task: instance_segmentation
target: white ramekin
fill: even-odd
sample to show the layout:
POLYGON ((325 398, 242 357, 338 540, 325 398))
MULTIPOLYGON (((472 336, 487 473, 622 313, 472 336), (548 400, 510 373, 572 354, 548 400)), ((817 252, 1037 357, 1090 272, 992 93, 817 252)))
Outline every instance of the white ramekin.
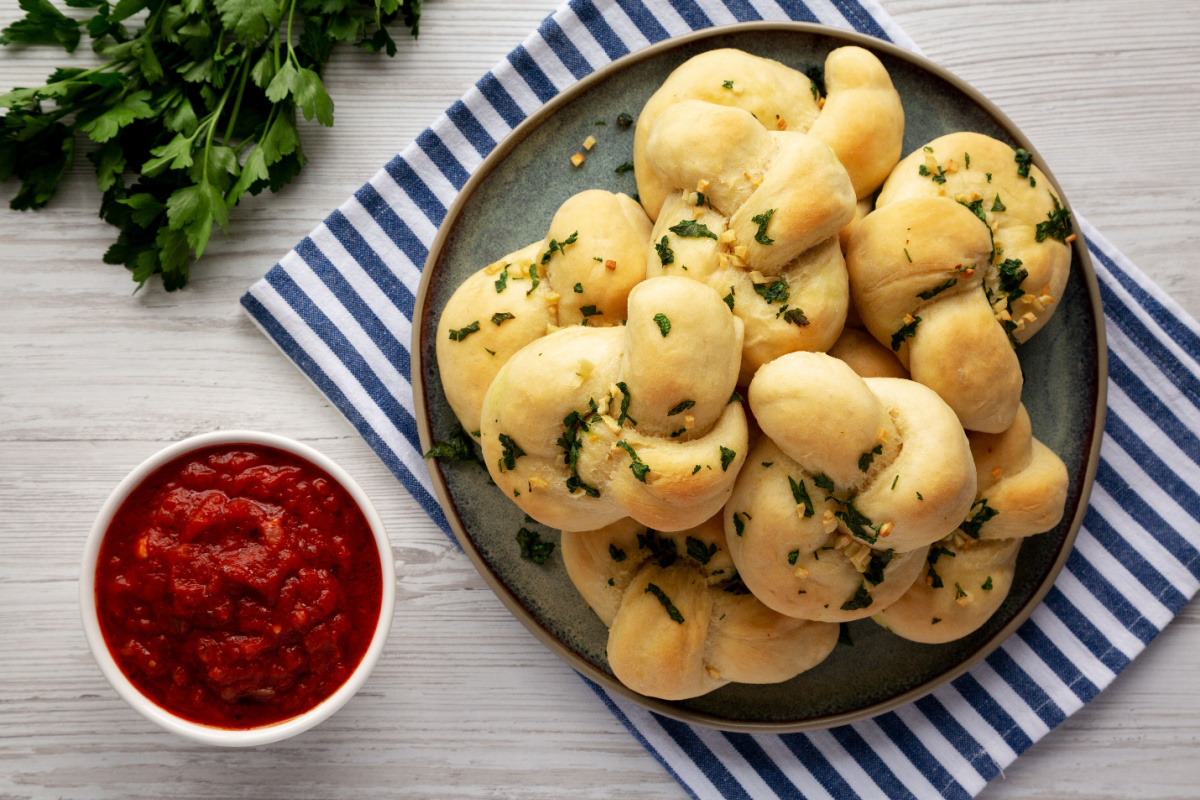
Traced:
POLYGON ((313 448, 288 438, 268 433, 235 430, 214 432, 191 437, 163 449, 140 464, 115 488, 99 512, 87 540, 83 556, 79 584, 80 607, 85 634, 92 653, 104 676, 121 697, 135 710, 164 729, 190 740, 211 745, 235 747, 262 745, 282 740, 312 728, 339 710, 361 687, 374 667, 386 642, 393 616, 395 600, 395 574, 392 550, 380 517, 365 493, 349 474, 329 458, 313 448), (246 444, 272 447, 295 455, 320 467, 343 487, 360 508, 374 536, 378 550, 383 581, 379 619, 371 642, 360 663, 344 684, 321 703, 299 716, 268 726, 238 730, 213 727, 182 719, 148 699, 125 676, 111 655, 100 628, 95 599, 95 575, 100 547, 115 514, 132 491, 155 470, 178 457, 203 448, 229 444, 246 444))

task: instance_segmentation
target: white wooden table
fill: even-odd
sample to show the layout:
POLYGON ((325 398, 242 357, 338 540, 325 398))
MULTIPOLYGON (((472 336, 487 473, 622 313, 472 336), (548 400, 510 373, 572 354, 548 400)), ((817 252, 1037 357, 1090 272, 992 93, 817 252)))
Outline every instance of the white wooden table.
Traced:
MULTIPOLYGON (((335 129, 304 128, 309 167, 284 193, 250 200, 236 213, 232 237, 215 239, 187 290, 170 295, 153 286, 135 296, 125 270, 100 263, 114 231, 96 218, 98 199, 86 160, 80 161, 50 207, 33 215, 0 210, 0 798, 615 797, 682 798, 686 795, 573 674, 517 623, 332 406, 253 328, 236 303, 246 287, 528 33, 560 0, 433 0, 426 4, 419 42, 404 41, 395 61, 343 48, 326 75, 338 109, 335 129), (293 436, 321 448, 355 475, 376 502, 393 540, 400 583, 391 642, 366 688, 326 725, 280 745, 237 753, 193 746, 160 731, 124 705, 101 677, 84 644, 76 604, 77 562, 93 516, 115 483, 143 457, 184 435, 238 426, 293 436)), ((1194 268, 1200 206, 1200 17, 1192 0, 1024 0, 882 0, 928 55, 984 91, 1030 136, 1056 174, 1074 205, 1193 314, 1200 317, 1200 274, 1194 268)), ((1200 611, 1194 602, 1107 691, 1038 744, 983 792, 983 798, 1195 798, 1200 795, 1200 611)), ((66 57, 42 49, 0 53, 0 88, 36 84, 66 57)), ((0 20, 18 17, 16 0, 0 0, 0 20)))

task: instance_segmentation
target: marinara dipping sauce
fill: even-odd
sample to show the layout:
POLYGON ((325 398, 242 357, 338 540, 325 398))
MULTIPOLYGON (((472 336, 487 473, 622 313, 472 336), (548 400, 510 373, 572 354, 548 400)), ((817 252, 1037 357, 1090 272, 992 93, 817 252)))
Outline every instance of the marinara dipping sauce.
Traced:
POLYGON ((136 488, 116 513, 101 546, 95 578, 97 612, 103 637, 117 665, 139 691, 164 709, 193 722, 228 729, 254 728, 274 724, 304 713, 335 692, 351 675, 369 647, 379 619, 382 599, 382 570, 376 542, 364 515, 345 489, 320 468, 299 457, 264 445, 212 446, 189 453, 156 470, 136 488))

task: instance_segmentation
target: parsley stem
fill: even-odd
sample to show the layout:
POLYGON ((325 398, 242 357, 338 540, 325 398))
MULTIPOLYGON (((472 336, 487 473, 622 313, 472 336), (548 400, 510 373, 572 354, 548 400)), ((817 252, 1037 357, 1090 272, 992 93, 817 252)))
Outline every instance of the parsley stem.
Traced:
POLYGON ((287 41, 288 57, 296 63, 297 68, 299 68, 299 63, 294 51, 292 43, 292 28, 295 8, 296 4, 295 0, 291 0, 288 16, 287 33, 287 41))
POLYGON ((249 72, 249 65, 253 59, 253 54, 247 51, 241 69, 241 76, 237 96, 226 127, 222 140, 224 144, 228 145, 231 138, 240 108, 249 72))

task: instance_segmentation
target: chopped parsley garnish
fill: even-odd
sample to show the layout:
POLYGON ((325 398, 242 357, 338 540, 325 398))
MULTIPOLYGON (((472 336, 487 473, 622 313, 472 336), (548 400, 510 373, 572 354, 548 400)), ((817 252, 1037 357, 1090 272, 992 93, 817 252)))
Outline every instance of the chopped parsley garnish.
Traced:
POLYGON ((987 224, 986 214, 983 208, 983 202, 980 198, 969 203, 961 201, 958 201, 960 205, 967 207, 978 218, 986 224, 987 224))
POLYGON ((623 448, 628 453, 631 458, 630 468, 635 477, 643 483, 646 483, 646 475, 650 471, 650 467, 643 462, 632 447, 623 440, 617 442, 616 446, 623 448))
POLYGON ((573 288, 574 293, 583 293, 583 288, 581 283, 576 283, 573 288))
POLYGON ((541 259, 540 263, 544 265, 548 264, 552 256, 556 251, 565 255, 565 248, 573 244, 577 241, 578 231, 576 231, 561 243, 555 239, 551 239, 549 248, 541 259))
POLYGON ((743 536, 744 530, 744 523, 738 514, 745 512, 733 512, 732 519, 736 533, 739 537, 743 536))
POLYGON ((718 550, 717 544, 710 544, 706 546, 704 542, 696 538, 690 536, 686 538, 686 548, 688 556, 703 565, 707 565, 718 550))
POLYGON ((967 592, 963 590, 959 583, 955 582, 955 600, 961 599, 967 597, 967 592))
POLYGON ((798 308, 792 308, 784 312, 783 317, 785 321, 796 325, 800 327, 804 327, 810 324, 810 322, 802 310, 798 308))
POLYGON ((613 586, 615 585, 614 580, 613 578, 609 578, 607 582, 608 587, 609 586, 613 586))
POLYGON ((786 279, 779 278, 771 283, 754 284, 754 290, 758 294, 769 304, 786 302, 790 296, 790 286, 786 279))
POLYGON ((618 426, 623 426, 627 419, 633 426, 637 426, 637 421, 628 415, 628 411, 631 401, 631 395, 625 382, 618 382, 616 385, 623 394, 618 421, 618 426))
POLYGON ((987 181, 989 184, 992 180, 992 173, 989 172, 985 173, 985 174, 987 178, 987 181))
POLYGON ((615 544, 610 543, 609 550, 610 555, 614 562, 621 562, 625 560, 627 556, 624 550, 616 547, 615 544))
POLYGON ((886 569, 893 557, 894 552, 891 548, 881 553, 872 551, 867 569, 864 571, 863 576, 866 581, 870 581, 873 585, 877 585, 884 581, 884 573, 886 569))
POLYGON ((663 337, 666 337, 669 333, 671 329, 671 323, 664 313, 656 313, 653 318, 653 319, 658 326, 663 337))
POLYGON ((941 618, 933 617, 931 623, 933 625, 935 625, 941 622, 942 620, 941 618))
POLYGON ((686 428, 681 428, 675 431, 670 434, 670 438, 677 438, 685 433, 687 429, 686 428))
POLYGON ((766 230, 770 219, 777 210, 772 208, 752 218, 752 223, 757 224, 758 228, 754 236, 754 240, 761 245, 772 245, 775 241, 766 235, 766 230))
POLYGON ((457 330, 450 329, 449 334, 449 340, 462 342, 470 335, 480 330, 480 325, 478 319, 469 325, 457 330))
POLYGON ((667 229, 671 232, 681 237, 696 238, 710 238, 714 240, 718 239, 717 234, 713 233, 706 225, 693 219, 685 219, 667 229))
POLYGON ((917 297, 924 300, 929 300, 940 293, 954 286, 957 282, 957 278, 950 278, 945 282, 929 290, 918 293, 917 297))
POLYGON ((971 519, 963 523, 960 527, 963 533, 974 539, 978 539, 981 527, 989 520, 999 514, 998 509, 988 506, 986 497, 972 505, 973 510, 977 504, 981 508, 974 514, 971 519))
POLYGON ((943 588, 944 584, 939 574, 937 573, 932 564, 928 568, 927 575, 930 587, 936 589, 943 588))
POLYGON ((835 492, 835 486, 832 480, 828 476, 823 473, 814 476, 814 484, 819 488, 823 489, 831 495, 835 492))
POLYGON ((727 403, 728 404, 734 402, 744 403, 744 399, 735 389, 732 393, 727 403))
POLYGON ((695 465, 692 473, 691 474, 693 475, 697 473, 701 470, 701 465, 697 464, 698 465, 695 465))
MULTIPOLYGON (((580 433, 589 431, 587 419, 587 413, 595 414, 599 408, 594 399, 589 399, 590 411, 581 415, 574 410, 563 419, 565 430, 556 443, 563 449, 565 461, 572 474, 566 481, 566 487, 571 495, 580 490, 590 497, 600 497, 599 489, 583 481, 578 474, 578 460, 583 443, 580 433)), ((593 416, 592 422, 598 421, 598 416, 593 416)))
POLYGON ((788 563, 793 566, 796 564, 799 554, 799 550, 797 549, 789 552, 788 555, 788 563))
POLYGON ((617 118, 617 124, 620 129, 628 129, 634 122, 634 118, 627 113, 620 113, 617 118))
POLYGON ((812 517, 815 512, 814 506, 808 493, 803 479, 798 484, 788 475, 788 481, 792 494, 797 506, 803 505, 805 509, 803 517, 807 518, 812 517))
POLYGON ((461 426, 445 441, 436 440, 430 450, 424 454, 424 458, 435 458, 441 461, 478 461, 479 459, 465 430, 461 426))
POLYGON ((593 316, 603 315, 603 312, 597 309, 598 308, 594 305, 581 306, 580 311, 584 318, 593 316))
POLYGON ((674 255, 673 251, 669 246, 669 239, 665 234, 659 243, 654 245, 656 251, 660 259, 661 264, 665 266, 674 262, 674 255))
POLYGON ((694 206, 706 206, 711 208, 711 203, 708 197, 703 193, 697 191, 697 198, 694 206))
POLYGON ((817 65, 807 67, 803 73, 809 78, 815 101, 819 101, 819 96, 825 92, 824 71, 823 66, 817 65))
POLYGON ((920 316, 915 316, 912 322, 905 324, 892 335, 891 344, 893 351, 898 351, 905 340, 914 336, 918 325, 922 320, 920 316))
POLYGON ((908 251, 907 248, 904 248, 903 251, 905 255, 908 262, 912 264, 912 260, 911 256, 908 251))
POLYGON ((1040 243, 1049 237, 1064 242, 1072 234, 1073 230, 1070 211, 1060 205, 1058 198, 1051 195, 1056 210, 1048 215, 1048 220, 1037 224, 1035 240, 1040 243))
POLYGON ((735 292, 734 287, 730 286, 730 292, 722 299, 726 304, 732 313, 734 308, 735 300, 735 292))
POLYGON ((492 315, 491 322, 495 325, 499 326, 504 322, 508 320, 515 319, 514 315, 508 312, 498 312, 492 315))
POLYGON ((1008 259, 997 265, 1000 289, 1008 294, 1010 302, 1025 294, 1019 287, 1028 276, 1028 271, 1023 268, 1023 262, 1019 259, 1008 259))
POLYGON ((939 166, 936 173, 931 172, 926 166, 925 164, 921 164, 918 170, 918 174, 922 176, 929 176, 934 183, 940 184, 944 184, 946 181, 945 173, 943 168, 939 166))
POLYGON ((663 590, 653 583, 649 583, 644 593, 650 593, 654 595, 665 608, 671 620, 679 624, 684 623, 684 618, 668 597, 663 590))
POLYGON ((541 542, 539 533, 522 527, 515 536, 519 545, 521 558, 530 560, 539 565, 544 564, 550 557, 555 547, 554 542, 541 542))
POLYGON ((494 283, 497 294, 503 292, 507 285, 508 273, 508 268, 510 265, 506 263, 498 279, 494 283))
POLYGON ((935 150, 930 146, 927 145, 923 147, 923 151, 932 154, 935 150))
POLYGON ((923 497, 920 492, 916 492, 916 495, 919 501, 923 501, 923 497))
POLYGON ((745 595, 750 594, 750 591, 741 578, 736 576, 723 584, 723 591, 735 595, 745 595))
POLYGON ((964 153, 965 168, 968 169, 970 168, 970 157, 969 153, 964 153))
POLYGON ((774 462, 769 462, 765 461, 760 464, 765 468, 772 466, 774 462))
POLYGON ((956 559, 956 553, 950 549, 937 545, 931 547, 926 559, 930 565, 936 564, 940 556, 945 555, 956 559))
POLYGON ((677 415, 695 406, 695 401, 690 399, 685 399, 680 402, 667 413, 667 416, 672 416, 677 415))
POLYGON ((722 83, 722 88, 730 90, 734 89, 733 88, 733 80, 727 80, 722 83))
POLYGON ((496 351, 490 349, 485 347, 485 351, 489 353, 490 355, 494 356, 496 355, 496 351))
MULTIPOLYGON (((853 647, 854 645, 850 632, 848 623, 842 622, 839 627, 839 634, 837 644, 841 645, 842 644, 853 647)), ((824 607, 828 608, 828 604, 824 607)))
POLYGON ((1005 205, 1002 202, 998 192, 994 199, 994 201, 990 211, 995 212, 1003 212, 1007 210, 1005 205))
POLYGON ((728 466, 732 463, 736 456, 736 452, 723 446, 720 447, 722 472, 727 471, 728 466))
POLYGON ((858 461, 858 466, 861 472, 868 472, 875 456, 882 454, 882 444, 877 444, 874 448, 861 454, 858 461))
POLYGON ((1018 175, 1022 177, 1029 177, 1029 171, 1033 161, 1033 157, 1031 153, 1023 149, 1016 149, 1014 159, 1018 166, 1018 175))
POLYGON ((841 502, 845 507, 844 511, 835 512, 835 517, 843 521, 853 535, 873 545, 877 540, 877 536, 873 529, 872 521, 861 512, 849 499, 841 502))
POLYGON ((659 567, 665 569, 673 564, 678 559, 676 542, 672 539, 660 537, 654 530, 647 530, 645 534, 637 534, 638 548, 650 550, 652 560, 656 560, 659 567))
POLYGON ((502 447, 502 454, 499 460, 499 471, 502 473, 507 470, 511 470, 515 469, 515 463, 517 459, 526 455, 525 451, 510 437, 505 434, 499 434, 498 439, 502 447))
POLYGON ((870 596, 865 580, 858 588, 852 597, 841 606, 841 610, 852 611, 866 608, 872 605, 874 599, 870 596))
POLYGON ((988 576, 983 585, 982 583, 981 589, 985 591, 991 591, 993 588, 993 581, 991 576, 988 576))
POLYGON ((615 174, 624 174, 634 170, 634 164, 631 162, 625 162, 614 169, 615 174))
POLYGON ((531 264, 529 268, 529 272, 531 280, 531 288, 526 292, 527 296, 531 294, 535 290, 536 290, 540 283, 537 265, 531 264))

